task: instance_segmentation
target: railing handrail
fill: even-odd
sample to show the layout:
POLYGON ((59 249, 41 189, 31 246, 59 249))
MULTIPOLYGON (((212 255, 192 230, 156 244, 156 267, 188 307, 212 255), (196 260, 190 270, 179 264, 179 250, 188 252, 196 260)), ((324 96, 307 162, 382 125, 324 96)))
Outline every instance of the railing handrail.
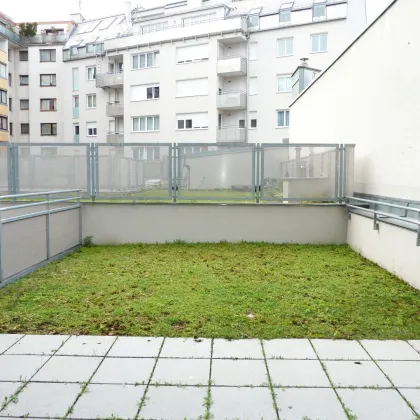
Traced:
POLYGON ((226 56, 220 56, 219 55, 218 60, 224 60, 232 58, 241 58, 247 60, 247 59, 244 55, 240 54, 234 54, 236 55, 226 56))
POLYGON ((243 130, 241 129, 246 129, 246 125, 245 127, 240 127, 237 125, 230 125, 228 126, 217 126, 217 129, 224 129, 235 128, 239 129, 243 130))
MULTIPOLYGON (((388 203, 374 200, 364 199, 356 197, 350 196, 346 196, 345 198, 349 200, 352 200, 364 202, 374 204, 382 205, 394 208, 398 208, 399 209, 412 211, 420 214, 420 208, 416 208, 405 206, 388 203)), ((362 208, 365 210, 369 210, 370 209, 366 209, 362 208)), ((354 205, 354 207, 358 207, 356 206, 354 205)))
POLYGON ((71 189, 69 190, 57 190, 42 192, 33 193, 29 193, 10 195, 0 196, 0 200, 4 199, 17 198, 32 197, 37 196, 50 195, 54 195, 58 194, 67 193, 81 192, 83 190, 79 189, 71 189))
POLYGON ((124 134, 124 131, 120 131, 116 132, 115 131, 113 132, 107 132, 107 135, 118 135, 122 134, 120 135, 124 134))
POLYGON ((110 101, 112 102, 107 102, 107 106, 124 106, 124 102, 122 101, 110 101))
MULTIPOLYGON (((80 195, 78 196, 68 197, 60 199, 50 200, 32 203, 27 204, 13 205, 8 207, 4 207, 0 208, 0 214, 7 211, 20 209, 39 206, 46 205, 63 202, 67 202, 70 200, 79 200, 83 197, 80 195)), ((1 217, 0 220, 1 222, 1 217)))
POLYGON ((103 76, 107 75, 105 76, 119 75, 123 74, 123 70, 117 70, 119 71, 110 72, 100 73, 96 75, 99 76, 103 76))

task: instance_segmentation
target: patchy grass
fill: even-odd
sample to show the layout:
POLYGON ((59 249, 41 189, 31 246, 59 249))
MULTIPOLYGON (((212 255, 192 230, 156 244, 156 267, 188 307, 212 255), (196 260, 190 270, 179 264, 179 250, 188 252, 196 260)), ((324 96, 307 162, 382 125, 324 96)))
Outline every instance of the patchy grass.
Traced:
POLYGON ((62 333, 75 334, 185 336, 240 338, 245 337, 273 338, 286 337, 420 339, 420 292, 353 252, 346 246, 314 246, 254 244, 192 244, 177 243, 164 245, 95 246, 83 249, 61 261, 50 265, 15 283, 0 290, 0 333, 18 332, 54 334, 62 333))

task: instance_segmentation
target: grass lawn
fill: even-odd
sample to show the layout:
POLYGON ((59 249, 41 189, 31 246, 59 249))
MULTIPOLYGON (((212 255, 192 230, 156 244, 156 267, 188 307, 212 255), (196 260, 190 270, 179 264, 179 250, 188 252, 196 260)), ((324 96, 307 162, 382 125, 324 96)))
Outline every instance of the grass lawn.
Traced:
POLYGON ((175 244, 162 245, 89 246, 59 262, 50 265, 15 283, 0 290, 0 333, 50 333, 120 335, 192 336, 238 338, 256 337, 261 338, 302 337, 337 338, 420 339, 420 292, 352 251, 346 246, 314 246, 254 244, 175 244))

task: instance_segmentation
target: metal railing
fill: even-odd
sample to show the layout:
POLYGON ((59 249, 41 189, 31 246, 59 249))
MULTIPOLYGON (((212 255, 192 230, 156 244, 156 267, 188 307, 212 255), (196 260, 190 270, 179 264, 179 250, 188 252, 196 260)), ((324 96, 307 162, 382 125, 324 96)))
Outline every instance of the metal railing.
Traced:
POLYGON ((351 212, 357 209, 357 213, 363 215, 368 214, 373 216, 373 230, 379 230, 379 221, 385 222, 389 222, 389 220, 402 222, 397 225, 410 228, 414 226, 414 229, 417 233, 417 240, 416 245, 420 247, 420 208, 416 208, 389 203, 383 201, 379 201, 350 196, 346 196, 347 206, 351 212), (384 206, 393 209, 398 209, 404 211, 402 216, 378 209, 378 207, 382 207, 384 206), (416 218, 409 216, 409 212, 417 215, 416 218), (356 204, 359 202, 363 204, 356 204))
POLYGON ((20 44, 20 37, 18 34, 2 25, 0 25, 0 34, 4 36, 8 39, 16 43, 20 44))
POLYGON ((108 143, 13 143, 3 146, 7 151, 0 154, 0 192, 14 194, 52 190, 80 189, 85 200, 160 201, 209 201, 224 202, 228 201, 298 203, 343 203, 345 196, 353 195, 353 166, 354 146, 335 144, 253 144, 228 142, 224 143, 123 143, 123 134, 111 133, 107 135, 108 143), (54 146, 54 155, 50 155, 50 148, 54 146))
POLYGON ((37 34, 37 35, 29 37, 25 36, 20 36, 20 42, 23 44, 64 44, 66 43, 68 38, 68 34, 37 34))
POLYGON ((217 127, 217 143, 228 143, 233 142, 246 143, 247 131, 245 127, 240 127, 238 125, 234 126, 223 126, 217 127))
POLYGON ((114 86, 118 86, 123 85, 124 81, 124 75, 123 71, 118 71, 120 72, 97 74, 96 77, 96 87, 100 88, 114 86))
POLYGON ((0 288, 6 284, 19 278, 52 261, 60 258, 75 249, 82 244, 82 237, 81 190, 76 189, 72 190, 64 190, 0 196, 0 288))

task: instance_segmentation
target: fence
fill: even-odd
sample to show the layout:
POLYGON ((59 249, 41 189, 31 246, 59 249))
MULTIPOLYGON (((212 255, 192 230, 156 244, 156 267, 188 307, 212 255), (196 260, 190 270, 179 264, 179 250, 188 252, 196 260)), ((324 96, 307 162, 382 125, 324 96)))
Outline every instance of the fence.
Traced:
POLYGON ((82 144, 16 143, 0 148, 0 193, 18 194, 52 190, 79 189, 83 199, 100 200, 198 201, 289 202, 343 202, 346 195, 353 195, 353 178, 354 146, 335 144, 210 144, 132 143, 128 144, 110 143, 82 144))
POLYGON ((25 275, 33 270, 70 252, 82 244, 82 223, 81 219, 80 190, 67 190, 15 195, 0 196, 0 288, 10 282, 25 275))

